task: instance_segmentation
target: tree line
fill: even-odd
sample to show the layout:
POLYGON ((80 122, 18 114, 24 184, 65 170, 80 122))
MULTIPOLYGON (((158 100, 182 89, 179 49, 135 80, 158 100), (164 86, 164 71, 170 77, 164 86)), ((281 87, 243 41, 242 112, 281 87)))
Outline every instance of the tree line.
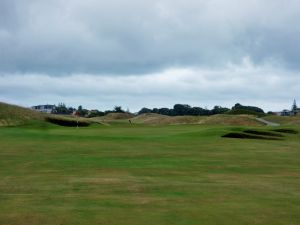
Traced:
POLYGON ((169 109, 170 108, 155 108, 151 109, 147 108, 143 108, 137 113, 139 114, 150 113, 154 113, 171 116, 181 116, 185 115, 202 116, 206 116, 211 115, 228 113, 233 112, 231 113, 238 112, 243 112, 241 111, 248 112, 253 114, 260 113, 264 113, 264 112, 261 108, 253 106, 244 106, 238 103, 237 103, 230 109, 225 107, 219 106, 215 106, 210 110, 205 108, 197 107, 191 107, 190 105, 184 104, 175 104, 173 108, 169 109))
MULTIPOLYGON (((225 107, 219 106, 215 106, 211 109, 204 108, 198 107, 193 107, 187 104, 176 104, 171 108, 154 108, 152 109, 144 107, 138 111, 137 115, 148 113, 153 113, 165 115, 170 116, 182 116, 186 115, 199 116, 207 116, 211 115, 228 113, 235 114, 264 114, 263 109, 253 106, 244 106, 238 103, 230 109, 225 107)), ((121 106, 115 106, 113 110, 99 111, 101 110, 89 110, 85 109, 80 105, 77 109, 72 107, 68 107, 63 103, 59 103, 53 112, 55 114, 74 114, 78 116, 85 117, 92 117, 103 116, 109 113, 124 113, 126 112, 131 113, 128 111, 123 110, 121 106)))
POLYGON ((196 116, 219 114, 225 113, 226 112, 230 109, 219 106, 216 106, 211 110, 205 108, 197 107, 191 107, 190 105, 184 104, 175 104, 172 109, 166 108, 155 108, 151 109, 147 108, 143 108, 137 113, 139 114, 150 113, 154 113, 171 116, 193 115, 196 116))
POLYGON ((90 117, 88 118, 94 117, 103 116, 109 113, 125 113, 121 106, 115 106, 113 110, 111 110, 101 111, 96 109, 92 110, 90 110, 83 108, 84 107, 80 105, 77 109, 72 107, 67 107, 65 103, 59 103, 52 112, 54 114, 72 115, 72 114, 83 117, 90 117))

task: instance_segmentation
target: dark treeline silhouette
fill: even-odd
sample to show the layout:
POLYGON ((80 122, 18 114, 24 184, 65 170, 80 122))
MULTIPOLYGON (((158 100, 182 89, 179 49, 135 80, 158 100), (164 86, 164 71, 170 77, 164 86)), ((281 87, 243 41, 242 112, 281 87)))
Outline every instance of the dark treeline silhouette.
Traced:
POLYGON ((59 103, 52 112, 54 114, 70 115, 72 114, 83 117, 94 117, 103 116, 110 113, 125 113, 121 106, 115 106, 113 110, 109 110, 103 111, 105 112, 96 109, 90 110, 84 108, 80 105, 77 109, 72 107, 68 107, 64 104, 66 103, 59 103))
MULTIPOLYGON (((170 116, 182 116, 186 115, 199 116, 206 116, 218 114, 256 114, 254 115, 264 114, 264 111, 260 108, 253 106, 244 106, 238 103, 230 109, 225 107, 219 106, 214 106, 213 109, 210 109, 198 107, 193 107, 187 104, 176 104, 171 108, 155 108, 151 109, 143 107, 138 113, 139 114, 149 113, 153 113, 160 114, 170 116)), ((110 113, 125 113, 121 106, 115 106, 113 110, 100 111, 96 109, 90 110, 84 109, 81 105, 76 109, 72 107, 68 107, 63 103, 59 103, 58 105, 52 113, 57 114, 72 114, 83 117, 94 117, 103 116, 110 113)), ((129 110, 125 111, 130 114, 129 110)))
POLYGON ((225 107, 217 106, 210 110, 205 108, 197 107, 191 107, 190 105, 184 104, 175 104, 173 108, 172 109, 166 108, 155 108, 151 109, 147 108, 143 108, 137 113, 139 114, 150 113, 154 113, 171 116, 181 116, 185 115, 202 116, 206 116, 211 115, 228 113, 229 114, 263 114, 264 112, 263 110, 257 107, 253 106, 244 106, 238 103, 230 109, 225 107))
POLYGON ((150 113, 154 113, 171 116, 177 116, 188 115, 201 116, 208 115, 221 114, 226 112, 230 110, 230 109, 219 106, 216 106, 211 110, 199 107, 191 107, 190 105, 184 104, 175 104, 173 108, 172 109, 166 108, 155 108, 151 109, 147 108, 143 108, 137 113, 139 114, 150 113))
POLYGON ((66 114, 64 115, 72 114, 75 110, 76 112, 76 109, 72 107, 66 107, 65 103, 59 103, 52 112, 54 114, 66 114))
POLYGON ((259 113, 264 113, 264 111, 260 108, 253 106, 244 106, 238 103, 236 104, 234 104, 236 105, 232 107, 232 110, 240 109, 252 111, 259 113))

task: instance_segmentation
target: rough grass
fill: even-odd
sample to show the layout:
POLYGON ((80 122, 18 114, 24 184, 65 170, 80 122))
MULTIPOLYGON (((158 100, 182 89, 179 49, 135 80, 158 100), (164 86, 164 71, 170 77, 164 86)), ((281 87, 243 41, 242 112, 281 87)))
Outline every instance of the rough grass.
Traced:
POLYGON ((130 119, 134 117, 134 115, 130 113, 110 113, 106 115, 101 117, 94 117, 93 120, 103 122, 109 122, 117 120, 123 120, 130 119))
POLYGON ((142 124, 157 125, 162 124, 160 125, 181 124, 191 124, 214 125, 227 125, 248 126, 261 126, 261 123, 255 120, 255 116, 249 115, 224 115, 202 116, 174 116, 174 117, 156 114, 150 113, 148 114, 143 114, 133 118, 131 120, 133 123, 142 124))
POLYGON ((96 121, 86 118, 76 118, 72 116, 57 115, 41 113, 30 109, 17 106, 0 102, 0 127, 7 126, 17 126, 29 124, 34 125, 41 126, 48 126, 44 123, 49 122, 57 125, 66 126, 77 126, 77 121, 79 121, 78 126, 88 126, 92 123, 96 121))
POLYGON ((267 116, 263 118, 265 119, 272 122, 278 123, 282 125, 300 125, 300 115, 296 115, 298 116, 267 116))
MULTIPOLYGON (((29 126, 8 128, 0 128, 0 224, 8 225, 51 225, 55 224, 74 225, 90 224, 129 225, 163 225, 167 224, 178 225, 254 225, 300 225, 300 149, 300 134, 287 134, 284 141, 220 138, 224 133, 237 132, 255 128, 244 127, 189 125, 168 126, 164 125, 150 126, 134 124, 120 124, 108 126, 94 126, 76 129, 56 126, 40 127, 29 126)), ((300 127, 290 127, 298 131, 300 127)))
POLYGON ((44 120, 44 115, 30 109, 4 103, 0 102, 0 127, 3 126, 12 126, 21 125, 26 123, 30 121, 40 120, 44 120))
POLYGON ((228 115, 222 114, 224 115, 216 115, 208 117, 202 124, 207 125, 217 125, 236 126, 262 126, 262 124, 255 119, 256 117, 257 116, 249 115, 228 115))

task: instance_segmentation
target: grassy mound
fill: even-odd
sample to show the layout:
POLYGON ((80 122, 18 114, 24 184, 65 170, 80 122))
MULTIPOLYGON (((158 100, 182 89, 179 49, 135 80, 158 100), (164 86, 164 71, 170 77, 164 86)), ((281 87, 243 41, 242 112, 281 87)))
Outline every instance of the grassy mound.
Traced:
POLYGON ((198 124, 199 122, 200 121, 206 117, 194 116, 168 116, 159 114, 151 113, 145 113, 147 114, 142 114, 133 118, 131 121, 134 123, 139 123, 157 125, 179 124, 198 124))
POLYGON ((98 121, 105 121, 107 122, 117 120, 121 120, 130 119, 134 117, 134 115, 130 113, 110 113, 106 115, 105 116, 93 118, 93 120, 98 121))
POLYGON ((224 115, 202 116, 174 116, 174 117, 157 114, 149 113, 145 114, 144 114, 134 117, 131 121, 134 123, 138 123, 158 125, 163 124, 161 125, 174 124, 191 124, 214 125, 220 125, 249 126, 261 126, 261 125, 257 120, 256 122, 255 116, 249 115, 224 115))
POLYGON ((25 108, 18 106, 4 103, 0 102, 0 126, 13 126, 25 124, 31 121, 43 121, 45 116, 41 113, 32 110, 27 108, 25 108))
POLYGON ((282 125, 300 125, 300 115, 294 116, 277 116, 273 115, 271 116, 267 116, 263 118, 265 119, 272 122, 278 123, 282 125))
MULTIPOLYGON (((4 103, 0 103, 0 126, 15 126, 29 124, 41 124, 45 125, 47 122, 58 125, 65 126, 69 126, 73 127, 77 126, 77 118, 66 116, 61 116, 41 113, 27 108, 22 107, 4 103)), ((78 118, 78 126, 88 126, 92 123, 89 119, 83 118, 78 118)))
POLYGON ((147 114, 142 114, 135 117, 130 120, 134 123, 145 124, 159 125, 160 124, 168 124, 172 123, 169 121, 173 118, 172 117, 164 115, 152 113, 145 113, 147 114))
POLYGON ((233 115, 219 114, 221 115, 216 115, 208 117, 203 121, 202 120, 202 124, 209 125, 215 125, 242 126, 260 126, 263 124, 259 123, 255 118, 257 117, 250 115, 233 115))

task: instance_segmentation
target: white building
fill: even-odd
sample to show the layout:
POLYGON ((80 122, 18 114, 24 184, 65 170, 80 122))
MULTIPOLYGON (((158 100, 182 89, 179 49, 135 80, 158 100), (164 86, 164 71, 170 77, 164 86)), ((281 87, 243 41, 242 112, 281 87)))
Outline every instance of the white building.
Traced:
POLYGON ((280 112, 277 112, 276 115, 283 116, 289 116, 300 115, 300 108, 297 107, 296 100, 294 100, 291 110, 288 110, 286 109, 280 112))
POLYGON ((282 116, 291 116, 292 115, 292 111, 286 109, 284 110, 279 114, 282 116))
POLYGON ((52 113, 55 109, 55 105, 51 105, 47 104, 48 105, 44 105, 32 106, 31 109, 41 112, 46 113, 52 113))

